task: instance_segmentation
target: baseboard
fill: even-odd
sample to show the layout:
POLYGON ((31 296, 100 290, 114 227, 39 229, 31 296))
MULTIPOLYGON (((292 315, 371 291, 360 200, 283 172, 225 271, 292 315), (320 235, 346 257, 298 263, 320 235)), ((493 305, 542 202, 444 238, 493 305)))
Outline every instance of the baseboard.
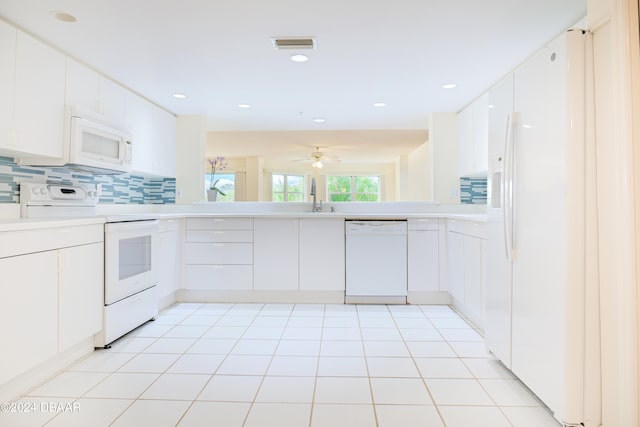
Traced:
POLYGON ((174 291, 174 292, 159 298, 158 301, 158 311, 159 311, 168 307, 177 301, 177 298, 176 298, 178 291, 174 291))
POLYGON ((343 291, 231 291, 197 290, 183 289, 176 292, 176 302, 244 303, 308 303, 343 304, 345 296, 343 291))
POLYGON ((39 386, 40 384, 56 375, 63 370, 94 351, 93 341, 93 337, 90 337, 78 344, 60 353, 56 356, 44 362, 0 386, 0 402, 9 402, 17 399, 39 386))
POLYGON ((409 291, 407 297, 407 303, 410 304, 440 305, 451 305, 453 302, 451 295, 447 292, 434 292, 436 291, 429 292, 427 291, 423 292, 409 291))

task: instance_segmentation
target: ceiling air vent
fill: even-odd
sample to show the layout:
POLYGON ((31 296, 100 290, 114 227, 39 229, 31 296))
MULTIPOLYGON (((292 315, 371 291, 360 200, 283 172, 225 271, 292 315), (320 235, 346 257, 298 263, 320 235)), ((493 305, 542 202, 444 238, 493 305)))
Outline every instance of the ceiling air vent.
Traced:
POLYGON ((317 45, 315 38, 309 37, 275 37, 271 39, 275 49, 281 50, 282 49, 316 49, 317 45))

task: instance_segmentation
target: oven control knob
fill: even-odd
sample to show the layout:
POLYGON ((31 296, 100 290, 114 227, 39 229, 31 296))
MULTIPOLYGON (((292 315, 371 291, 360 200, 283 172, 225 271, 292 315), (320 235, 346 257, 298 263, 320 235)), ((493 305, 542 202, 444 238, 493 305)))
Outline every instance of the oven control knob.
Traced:
POLYGON ((43 195, 47 195, 48 193, 48 191, 46 187, 42 187, 40 190, 40 194, 43 195))
POLYGON ((32 192, 34 195, 38 195, 39 193, 39 188, 35 187, 32 188, 32 192))

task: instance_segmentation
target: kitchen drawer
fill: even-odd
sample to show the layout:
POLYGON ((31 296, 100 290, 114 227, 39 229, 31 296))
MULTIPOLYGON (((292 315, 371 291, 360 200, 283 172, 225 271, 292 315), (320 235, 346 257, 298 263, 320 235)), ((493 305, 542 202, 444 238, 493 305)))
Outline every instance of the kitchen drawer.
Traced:
POLYGON ((253 218, 245 218, 225 217, 223 218, 187 218, 186 229, 189 230, 253 230, 253 218))
POLYGON ((253 286, 253 267, 250 265, 187 265, 185 268, 185 288, 189 289, 208 290, 251 290, 253 286))
POLYGON ((159 220, 159 232, 167 232, 176 231, 179 229, 179 225, 180 219, 163 219, 159 220))
POLYGON ((438 230, 439 226, 439 218, 408 218, 408 230, 438 230))
POLYGON ((147 321, 157 316, 157 302, 156 287, 154 286, 136 294, 130 296, 113 304, 104 307, 104 320, 103 331, 95 336, 95 345, 99 347, 103 347, 147 321))
POLYGON ((103 224, 90 225, 59 227, 46 229, 14 231, 0 232, 0 258, 57 249, 62 248, 100 242, 104 241, 104 231, 103 224))
POLYGON ((185 243, 185 264, 253 264, 253 243, 185 243))
POLYGON ((188 243, 193 242, 253 242, 253 230, 188 230, 186 233, 186 237, 185 241, 188 243))
POLYGON ((461 234, 477 237, 482 239, 486 239, 486 223, 482 222, 471 221, 461 220, 453 220, 449 219, 447 222, 448 231, 455 232, 461 234))

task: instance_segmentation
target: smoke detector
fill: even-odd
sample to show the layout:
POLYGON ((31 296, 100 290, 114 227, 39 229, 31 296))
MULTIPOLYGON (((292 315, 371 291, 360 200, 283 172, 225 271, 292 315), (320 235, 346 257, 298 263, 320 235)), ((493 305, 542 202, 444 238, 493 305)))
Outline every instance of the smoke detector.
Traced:
POLYGON ((317 40, 313 37, 272 37, 271 40, 274 47, 277 50, 297 49, 314 50, 317 48, 317 40))

